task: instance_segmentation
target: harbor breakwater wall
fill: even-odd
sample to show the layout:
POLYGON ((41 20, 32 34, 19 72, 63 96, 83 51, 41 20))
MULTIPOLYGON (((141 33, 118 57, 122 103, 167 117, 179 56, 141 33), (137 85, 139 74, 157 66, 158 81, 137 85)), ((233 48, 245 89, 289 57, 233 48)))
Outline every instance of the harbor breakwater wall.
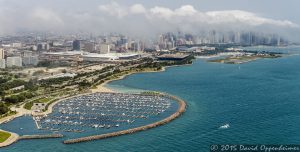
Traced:
POLYGON ((19 141, 20 140, 24 140, 37 139, 41 139, 56 138, 61 138, 64 136, 61 134, 55 134, 39 135, 26 135, 20 136, 14 133, 11 134, 15 134, 11 136, 15 137, 11 139, 8 141, 3 142, 5 143, 0 143, 0 148, 8 146, 19 141))
POLYGON ((61 134, 50 134, 48 135, 24 135, 19 137, 18 140, 22 140, 33 139, 40 139, 55 138, 61 138, 64 136, 61 134))
POLYGON ((77 143, 90 141, 108 138, 134 133, 146 130, 160 126, 170 122, 175 119, 182 115, 185 112, 186 108, 186 102, 183 100, 179 98, 172 95, 167 94, 163 93, 158 94, 158 95, 166 97, 176 101, 179 105, 179 106, 176 112, 168 117, 160 121, 154 123, 139 127, 121 131, 110 133, 98 135, 91 136, 78 138, 74 139, 65 140, 63 143, 66 144, 73 144, 77 143))

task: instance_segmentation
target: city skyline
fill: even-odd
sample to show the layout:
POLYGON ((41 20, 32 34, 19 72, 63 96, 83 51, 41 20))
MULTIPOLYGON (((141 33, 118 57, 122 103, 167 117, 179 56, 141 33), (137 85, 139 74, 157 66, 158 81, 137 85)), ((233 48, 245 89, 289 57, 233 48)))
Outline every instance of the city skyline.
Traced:
POLYGON ((297 41, 299 30, 299 21, 294 18, 287 7, 294 7, 289 3, 273 2, 275 10, 280 4, 284 13, 279 14, 268 8, 264 10, 259 8, 266 6, 266 2, 262 3, 260 7, 255 9, 252 7, 257 1, 251 2, 245 1, 245 4, 240 2, 230 3, 232 6, 225 5, 221 2, 223 7, 218 7, 210 8, 215 5, 211 2, 205 1, 198 2, 192 1, 176 1, 172 4, 166 5, 165 1, 159 2, 141 2, 132 0, 125 3, 121 1, 89 1, 89 3, 84 3, 77 1, 71 3, 67 0, 63 3, 56 1, 46 1, 42 3, 35 0, 28 0, 20 2, 14 1, 0 0, 1 10, 0 20, 4 23, 0 26, 0 35, 12 34, 16 32, 43 32, 66 33, 80 33, 87 32, 98 34, 107 34, 113 32, 134 36, 143 37, 154 37, 161 33, 179 31, 196 34, 213 30, 224 32, 233 31, 243 31, 273 33, 281 35, 297 41), (249 7, 245 8, 247 2, 249 7))

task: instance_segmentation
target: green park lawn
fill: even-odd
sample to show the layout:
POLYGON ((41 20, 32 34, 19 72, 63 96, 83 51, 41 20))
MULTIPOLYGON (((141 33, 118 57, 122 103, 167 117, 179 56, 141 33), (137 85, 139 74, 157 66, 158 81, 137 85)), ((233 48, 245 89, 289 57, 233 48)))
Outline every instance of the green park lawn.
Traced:
POLYGON ((2 143, 8 139, 11 135, 10 133, 6 132, 0 131, 0 143, 2 143))

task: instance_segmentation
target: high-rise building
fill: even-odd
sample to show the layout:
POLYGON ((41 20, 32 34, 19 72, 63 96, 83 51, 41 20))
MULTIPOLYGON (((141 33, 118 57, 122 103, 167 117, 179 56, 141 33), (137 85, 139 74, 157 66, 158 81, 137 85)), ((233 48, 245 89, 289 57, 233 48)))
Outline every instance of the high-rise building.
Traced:
POLYGON ((100 44, 100 54, 106 54, 110 52, 110 45, 108 44, 100 44))
POLYGON ((38 44, 37 46, 37 50, 38 52, 42 52, 43 48, 43 44, 38 44))
POLYGON ((93 42, 85 42, 84 46, 84 50, 88 52, 94 52, 95 50, 95 43, 93 42))
POLYGON ((234 42, 236 43, 240 43, 241 42, 240 37, 240 32, 236 32, 234 38, 234 42))
POLYGON ((6 63, 5 59, 0 59, 0 69, 5 69, 6 67, 6 63))
POLYGON ((44 49, 48 51, 50 48, 50 44, 46 43, 44 46, 44 49))
POLYGON ((17 66, 18 67, 22 67, 22 58, 20 57, 7 57, 6 66, 9 67, 17 66))
POLYGON ((73 43, 73 50, 77 50, 77 51, 81 50, 81 41, 79 40, 74 40, 73 43))
POLYGON ((22 62, 24 66, 35 65, 39 64, 38 63, 38 56, 25 56, 22 58, 22 62))
POLYGON ((0 48, 0 59, 4 59, 5 55, 4 57, 4 49, 0 48))

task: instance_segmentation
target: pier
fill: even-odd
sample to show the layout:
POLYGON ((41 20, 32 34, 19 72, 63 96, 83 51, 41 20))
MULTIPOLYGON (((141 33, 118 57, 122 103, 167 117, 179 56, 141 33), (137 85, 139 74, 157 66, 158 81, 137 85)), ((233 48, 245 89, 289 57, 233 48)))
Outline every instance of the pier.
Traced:
POLYGON ((131 129, 121 131, 110 133, 99 135, 84 137, 73 139, 66 140, 62 143, 67 144, 72 144, 77 143, 90 141, 97 140, 114 137, 123 135, 130 134, 146 130, 160 126, 170 122, 175 119, 182 115, 185 111, 186 107, 186 105, 185 101, 177 97, 171 95, 165 94, 157 94, 160 96, 166 97, 174 100, 179 103, 179 107, 175 113, 164 119, 160 121, 154 123, 139 127, 131 129))

